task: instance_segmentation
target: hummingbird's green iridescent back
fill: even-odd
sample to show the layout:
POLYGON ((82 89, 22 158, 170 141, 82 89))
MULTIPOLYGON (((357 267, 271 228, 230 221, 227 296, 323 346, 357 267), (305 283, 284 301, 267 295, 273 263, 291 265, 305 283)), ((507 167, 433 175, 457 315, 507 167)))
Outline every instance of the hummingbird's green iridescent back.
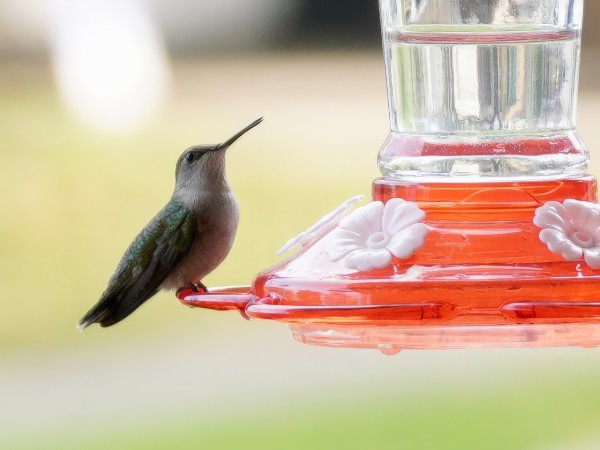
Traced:
POLYGON ((157 292, 162 282, 179 262, 188 254, 196 235, 196 217, 181 204, 171 201, 147 224, 130 245, 125 253, 100 300, 80 322, 79 328, 84 328, 92 323, 98 323, 102 326, 110 326, 126 317, 157 292))

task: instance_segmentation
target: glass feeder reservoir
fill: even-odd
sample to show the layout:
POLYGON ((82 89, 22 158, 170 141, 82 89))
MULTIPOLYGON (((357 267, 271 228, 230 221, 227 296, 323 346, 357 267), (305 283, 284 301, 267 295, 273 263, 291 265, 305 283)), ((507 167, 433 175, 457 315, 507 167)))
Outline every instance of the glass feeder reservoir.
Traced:
POLYGON ((294 338, 301 342, 331 346, 375 348, 390 354, 405 348, 434 348, 596 345, 600 345, 600 207, 597 203, 595 178, 585 175, 589 155, 575 128, 583 0, 379 0, 391 130, 380 151, 378 161, 383 177, 373 181, 372 202, 354 209, 353 197, 282 247, 282 253, 300 245, 297 254, 258 275, 251 287, 223 288, 204 293, 179 292, 180 301, 188 306, 238 310, 247 317, 276 320, 288 323, 294 338))
POLYGON ((380 153, 378 166, 386 177, 483 177, 487 178, 560 177, 581 175, 587 164, 587 153, 574 128, 577 95, 582 7, 582 0, 429 0, 421 1, 381 0, 380 5, 390 113, 391 133, 380 153))

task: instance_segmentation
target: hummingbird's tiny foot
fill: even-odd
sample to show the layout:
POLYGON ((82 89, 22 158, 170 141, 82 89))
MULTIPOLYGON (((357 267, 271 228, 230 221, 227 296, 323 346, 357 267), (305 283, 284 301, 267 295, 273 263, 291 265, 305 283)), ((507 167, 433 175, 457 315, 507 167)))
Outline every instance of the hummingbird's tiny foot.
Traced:
POLYGON ((190 288, 195 292, 208 292, 208 288, 202 283, 201 282, 195 283, 190 282, 189 285, 190 288))

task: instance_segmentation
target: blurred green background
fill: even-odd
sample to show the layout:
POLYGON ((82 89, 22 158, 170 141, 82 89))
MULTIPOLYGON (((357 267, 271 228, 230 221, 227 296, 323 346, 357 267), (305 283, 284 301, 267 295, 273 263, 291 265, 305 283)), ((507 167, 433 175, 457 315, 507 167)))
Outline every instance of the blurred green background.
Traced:
MULTIPOLYGON (((221 11, 209 2, 86 1, 87 13, 78 10, 74 1, 0 2, 0 186, 2 211, 0 226, 0 449, 301 449, 593 449, 600 447, 600 349, 407 351, 391 358, 374 351, 309 347, 292 342, 283 324, 245 321, 238 315, 183 308, 171 293, 160 293, 125 322, 109 329, 93 327, 80 334, 74 324, 98 298, 127 244, 172 194, 175 161, 184 147, 221 141, 258 116, 265 122, 238 142, 228 153, 228 175, 241 207, 241 221, 235 245, 228 259, 204 281, 207 285, 248 284, 257 272, 278 261, 274 253, 280 245, 353 194, 369 195, 371 179, 377 177, 376 154, 388 131, 387 105, 375 2, 255 1, 224 1, 221 11), (117 36, 127 28, 148 39, 137 42, 163 74, 152 82, 152 73, 127 74, 140 98, 110 95, 112 83, 119 84, 119 61, 110 58, 119 52, 101 32, 117 36), (86 74, 70 77, 68 69, 82 57, 76 50, 79 33, 95 36, 98 47, 83 55, 108 64, 85 92, 86 74), (106 91, 106 98, 77 103, 94 86, 106 91), (104 99, 110 113, 92 109, 104 99), (138 103, 154 94, 154 104, 138 103), (228 27, 214 27, 224 16, 228 27)), ((600 145, 597 31, 590 22, 599 5, 588 2, 581 80, 578 128, 592 152, 591 174, 600 174, 596 150, 600 145)))

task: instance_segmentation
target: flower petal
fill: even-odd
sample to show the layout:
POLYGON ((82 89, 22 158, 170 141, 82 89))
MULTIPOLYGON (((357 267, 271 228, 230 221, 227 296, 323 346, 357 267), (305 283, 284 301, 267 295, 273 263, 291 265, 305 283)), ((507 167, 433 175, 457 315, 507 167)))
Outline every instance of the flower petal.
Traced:
POLYGON ((585 262, 592 268, 600 268, 600 247, 593 247, 595 248, 583 249, 585 262))
POLYGON ((396 257, 402 259, 410 258, 414 253, 424 245, 425 238, 429 230, 425 224, 421 223, 415 223, 395 234, 390 242, 387 246, 388 250, 396 257))
MULTIPOLYGON (((571 199, 566 199, 563 204, 572 221, 573 227, 578 230, 582 230, 592 234, 597 234, 600 227, 600 211, 593 203, 571 199)), ((599 236, 593 236, 597 238, 599 236)))
POLYGON ((384 207, 383 203, 379 200, 358 208, 339 222, 339 227, 356 233, 362 238, 363 242, 371 235, 382 230, 382 215, 384 207))
POLYGON ((561 203, 554 201, 549 201, 542 206, 536 209, 533 223, 537 226, 542 228, 551 229, 561 232, 568 235, 574 231, 571 220, 571 218, 565 207, 561 203))
POLYGON ((338 228, 328 235, 326 239, 330 240, 330 241, 325 250, 330 260, 334 262, 340 260, 350 253, 359 249, 364 248, 364 241, 354 232, 338 228))
POLYGON ((564 259, 571 261, 577 260, 581 258, 583 253, 583 249, 575 244, 566 236, 562 233, 551 229, 545 229, 540 232, 539 237, 541 241, 545 243, 550 251, 556 254, 560 254, 564 259))
POLYGON ((417 204, 413 202, 407 202, 399 198, 392 198, 386 204, 383 212, 382 227, 383 231, 393 235, 413 224, 423 221, 425 217, 425 212, 419 208, 417 204))
POLYGON ((390 265, 392 260, 392 256, 388 250, 384 249, 373 250, 367 249, 362 249, 351 253, 344 259, 344 264, 347 268, 354 269, 361 271, 366 271, 384 268, 390 265))

